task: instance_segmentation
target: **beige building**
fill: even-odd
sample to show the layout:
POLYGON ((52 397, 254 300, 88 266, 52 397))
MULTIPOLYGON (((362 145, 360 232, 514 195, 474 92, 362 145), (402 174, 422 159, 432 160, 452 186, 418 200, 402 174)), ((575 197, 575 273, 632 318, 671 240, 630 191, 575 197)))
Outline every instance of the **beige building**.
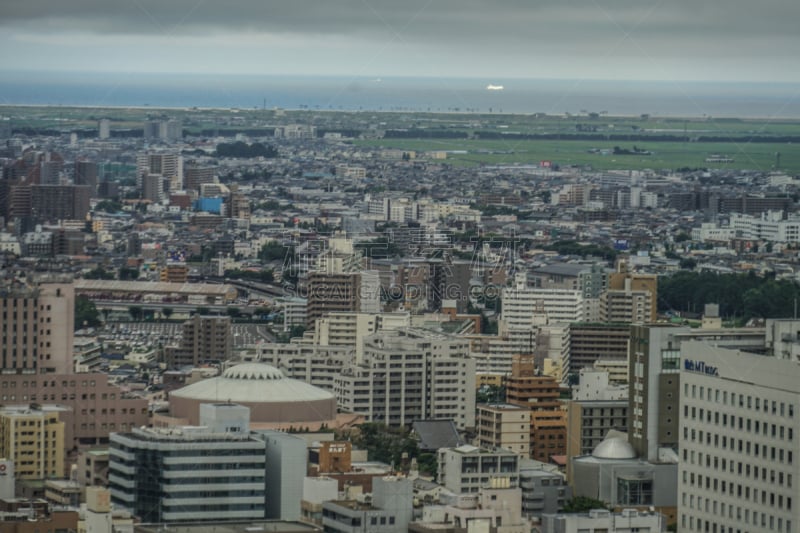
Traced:
POLYGON ((34 282, 7 281, 0 284, 0 368, 7 373, 11 371, 30 374, 69 373, 73 371, 74 288, 70 278, 62 276, 41 276, 34 282))
MULTIPOLYGON (((569 402, 567 408, 567 456, 572 457, 588 455, 602 442, 611 430, 626 432, 628 421, 628 400, 627 398, 616 400, 574 400, 569 402)), ((567 474, 570 479, 572 462, 568 461, 567 466, 568 470, 567 474)))
POLYGON ((437 453, 438 461, 437 482, 448 490, 458 495, 478 493, 481 489, 489 486, 493 483, 500 483, 507 482, 509 487, 519 487, 519 466, 520 458, 518 454, 512 451, 503 449, 485 449, 468 445, 464 445, 456 448, 440 448, 437 453))
POLYGON ((647 311, 643 320, 636 320, 642 322, 655 322, 657 318, 657 276, 652 274, 643 274, 630 271, 628 263, 624 260, 618 260, 616 272, 608 275, 608 291, 638 292, 643 291, 649 292, 649 297, 641 297, 640 302, 646 305, 647 311))
POLYGON ((380 313, 332 312, 318 319, 313 334, 313 343, 322 346, 349 346, 355 349, 357 363, 363 359, 363 339, 367 336, 382 330, 392 330, 410 326, 410 316, 407 312, 389 313, 380 313))
POLYGON ((287 429, 291 427, 315 430, 324 424, 333 428, 337 421, 336 400, 330 392, 301 381, 285 377, 277 368, 261 363, 244 363, 229 368, 220 376, 199 381, 170 393, 170 414, 173 420, 163 419, 167 425, 200 425, 201 404, 228 402, 244 405, 250 409, 250 421, 254 428, 287 429))
POLYGON ((590 368, 597 360, 618 361, 627 367, 628 347, 630 336, 630 322, 574 323, 569 325, 569 342, 568 365, 564 372, 576 374, 583 368, 590 368))
POLYGON ((346 345, 340 346, 324 346, 316 344, 301 342, 291 343, 272 343, 258 345, 256 359, 280 369, 287 377, 301 381, 326 390, 333 391, 335 378, 345 366, 352 363, 355 359, 355 348, 346 345))
POLYGON ((159 269, 159 278, 161 282, 178 283, 186 283, 189 270, 188 266, 184 263, 168 263, 159 269))
POLYGON ((306 319, 308 328, 314 327, 316 320, 332 312, 356 312, 360 310, 360 273, 333 273, 311 272, 308 279, 307 314, 306 319))
POLYGON ((464 339, 412 328, 389 331, 381 331, 364 339, 364 361, 360 364, 347 365, 335 379, 334 390, 340 410, 364 415, 368 421, 379 422, 395 427, 409 424, 416 420, 439 419, 452 419, 459 429, 473 428, 475 423, 475 362, 469 355, 469 344, 464 339))
POLYGON ((566 453, 566 415, 560 400, 560 383, 552 377, 537 375, 533 362, 533 358, 529 356, 515 356, 512 366, 512 375, 506 379, 506 391, 508 403, 529 409, 531 414, 530 437, 530 457, 543 462, 549 462, 553 456, 562 455, 566 453))
POLYGON ((188 366, 186 365, 196 366, 212 361, 225 361, 231 357, 233 343, 230 317, 195 315, 183 324, 181 346, 167 348, 167 357, 169 364, 173 367, 188 366))
MULTIPOLYGON (((655 321, 655 317, 651 318, 654 305, 653 296, 648 290, 633 290, 626 288, 619 290, 609 290, 602 294, 600 300, 600 318, 603 322, 626 323, 647 323, 655 321)), ((625 282, 628 287, 629 283, 625 282)))
POLYGON ((516 405, 504 404, 478 404, 476 418, 476 443, 479 447, 488 449, 503 448, 516 452, 523 457, 528 457, 530 452, 530 439, 531 411, 516 405))
POLYGON ((65 432, 65 424, 60 418, 60 414, 67 408, 51 405, 46 405, 38 408, 28 407, 5 407, 0 410, 0 456, 14 459, 17 479, 36 480, 64 476, 65 432))

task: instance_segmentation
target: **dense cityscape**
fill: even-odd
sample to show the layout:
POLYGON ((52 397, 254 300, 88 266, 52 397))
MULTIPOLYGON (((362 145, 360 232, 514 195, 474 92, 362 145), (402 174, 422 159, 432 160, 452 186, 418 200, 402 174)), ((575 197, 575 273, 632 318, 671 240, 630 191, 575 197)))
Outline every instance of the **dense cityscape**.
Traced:
MULTIPOLYGON (((64 110, 8 108, 1 136, 0 221, 2 349, 0 431, 0 515, 4 532, 307 531, 353 532, 794 531, 800 521, 795 498, 800 321, 797 317, 800 181, 777 160, 770 169, 730 169, 730 158, 709 153, 702 168, 630 170, 563 164, 553 152, 529 163, 469 161, 486 153, 437 149, 443 139, 463 139, 464 120, 478 131, 498 120, 523 124, 537 117, 265 110, 237 111, 224 123, 213 110, 164 111, 138 122, 110 118, 119 110, 86 110, 52 128, 24 126, 64 110), (412 136, 397 124, 432 119, 414 134, 415 151, 402 147, 412 136), (202 129, 204 114, 215 115, 216 131, 202 129)), ((542 117, 579 132, 610 117, 542 117)))

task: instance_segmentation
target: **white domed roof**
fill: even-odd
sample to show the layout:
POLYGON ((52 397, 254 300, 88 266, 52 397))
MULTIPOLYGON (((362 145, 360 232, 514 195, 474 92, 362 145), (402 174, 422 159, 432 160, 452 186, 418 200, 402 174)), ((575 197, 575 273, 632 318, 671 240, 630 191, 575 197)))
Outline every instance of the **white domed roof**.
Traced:
POLYGON ((598 444, 592 452, 593 457, 601 459, 636 459, 636 453, 630 443, 623 437, 608 437, 598 444))
POLYGON ((257 403, 274 403, 303 402, 334 399, 333 394, 325 390, 302 381, 288 378, 278 369, 269 365, 258 363, 246 363, 229 368, 220 376, 196 382, 169 393, 172 397, 214 402, 221 401, 250 404, 257 403))
POLYGON ((286 379, 280 370, 270 365, 257 363, 247 363, 234 366, 228 369, 223 373, 223 377, 233 379, 237 379, 242 380, 246 379, 261 380, 271 380, 286 379))

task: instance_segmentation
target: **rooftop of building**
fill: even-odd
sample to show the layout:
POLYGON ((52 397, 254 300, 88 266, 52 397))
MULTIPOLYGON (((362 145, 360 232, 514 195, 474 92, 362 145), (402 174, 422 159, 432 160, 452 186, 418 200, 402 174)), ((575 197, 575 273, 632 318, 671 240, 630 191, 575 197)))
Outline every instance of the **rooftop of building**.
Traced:
POLYGON ((557 263, 545 265, 535 269, 531 272, 535 273, 552 274, 568 276, 577 276, 583 272, 590 271, 593 265, 589 264, 557 263))
POLYGON ((188 523, 176 524, 170 523, 167 528, 167 524, 135 524, 133 533, 162 533, 166 531, 173 533, 296 533, 318 532, 320 528, 298 522, 280 521, 246 521, 248 522, 188 523))
POLYGON ((49 413, 67 412, 71 410, 69 407, 55 404, 37 404, 24 405, 18 405, 0 406, 0 415, 11 417, 20 417, 37 416, 49 413))
POLYGON ((221 296, 227 296, 234 288, 228 285, 204 283, 181 283, 146 281, 93 280, 81 279, 75 281, 75 287, 77 291, 83 290, 102 291, 125 291, 147 293, 172 293, 195 294, 215 294, 221 296))
POLYGON ((486 449, 466 444, 455 448, 451 448, 451 450, 463 455, 512 455, 517 457, 516 452, 503 448, 486 449))
POLYGON ((419 448, 425 450, 436 450, 443 447, 457 447, 466 443, 460 436, 452 419, 436 419, 434 420, 419 420, 413 422, 413 430, 419 439, 419 448))
POLYGON ((120 435, 138 440, 154 442, 202 442, 206 443, 223 442, 242 441, 253 440, 253 437, 248 433, 224 433, 212 432, 208 427, 202 426, 183 426, 179 427, 158 428, 150 427, 134 428, 131 433, 122 434, 120 435))
POLYGON ((171 397, 200 400, 231 402, 237 403, 300 402, 334 399, 333 395, 327 391, 299 380, 288 378, 278 369, 270 365, 259 363, 244 363, 229 368, 220 376, 199 381, 172 392, 171 397))
POLYGON ((486 408, 500 410, 524 410, 526 411, 530 409, 524 408, 520 406, 512 404, 504 403, 486 403, 482 404, 478 403, 477 407, 482 408, 486 408))

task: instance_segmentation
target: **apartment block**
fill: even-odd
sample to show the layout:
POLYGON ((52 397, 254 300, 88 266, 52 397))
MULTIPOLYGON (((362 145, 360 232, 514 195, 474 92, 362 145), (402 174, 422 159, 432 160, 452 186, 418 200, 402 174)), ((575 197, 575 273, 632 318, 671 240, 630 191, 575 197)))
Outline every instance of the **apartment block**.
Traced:
POLYGON ((528 457, 530 452, 530 441, 531 411, 522 407, 509 404, 478 404, 476 418, 476 444, 487 449, 502 448, 517 452, 521 457, 528 457))
POLYGON ((14 460, 16 478, 27 480, 43 480, 49 478, 60 478, 64 476, 65 438, 65 422, 61 420, 62 413, 69 412, 67 407, 53 405, 6 407, 0 408, 0 456, 14 460))
POLYGON ((315 321, 332 312, 356 312, 360 311, 361 296, 360 291, 361 281, 359 273, 333 273, 311 272, 308 277, 307 311, 306 315, 307 325, 309 329, 315 326, 315 321))
POLYGON ((566 453, 566 415, 560 400, 560 383, 553 377, 537 375, 532 356, 515 356, 512 365, 512 375, 506 379, 506 398, 508 403, 526 408, 531 411, 531 420, 530 437, 531 447, 530 454, 531 458, 548 463, 553 455, 562 455, 566 453))
POLYGON ((71 279, 63 276, 42 276, 33 281, 0 281, 0 366, 5 374, 12 373, 28 374, 71 373, 73 369, 74 289, 71 279))
POLYGON ((596 361, 601 360, 627 362, 628 356, 628 345, 630 337, 630 322, 620 322, 612 323, 605 322, 601 323, 573 323, 569 325, 569 353, 568 357, 569 365, 567 371, 572 374, 577 374, 581 369, 592 367, 596 361))
POLYGON ((225 361, 231 358, 233 341, 230 317, 195 315, 184 323, 180 345, 167 347, 167 360, 171 367, 178 367, 187 365, 196 366, 211 361, 225 361))
POLYGON ((291 343, 277 343, 261 344, 257 346, 257 359, 278 368, 289 378, 300 380, 329 391, 334 391, 334 383, 336 376, 342 372, 344 367, 355 362, 355 349, 349 345, 335 346, 325 346, 314 343, 298 342, 291 343))
MULTIPOLYGON (((608 291, 623 291, 623 293, 637 293, 643 291, 649 293, 649 298, 637 295, 635 299, 636 304, 641 303, 647 310, 643 319, 636 322, 654 323, 657 318, 657 276, 652 274, 644 274, 632 271, 628 261, 624 259, 620 259, 617 263, 616 272, 608 274, 608 291)), ((615 311, 613 309, 610 311, 606 311, 606 317, 614 316, 615 311)), ((613 319, 604 319, 604 321, 617 321, 613 319)), ((611 303, 618 297, 612 296, 611 303)), ((634 298, 630 294, 629 299, 634 298)))
POLYGON ((344 368, 334 381, 335 393, 340 410, 363 414, 368 421, 381 422, 391 426, 407 425, 416 420, 437 419, 452 419, 459 429, 472 428, 475 424, 475 362, 470 358, 468 342, 463 339, 411 328, 379 332, 364 339, 364 361, 344 368))
POLYGON ((501 449, 486 449, 468 445, 455 448, 443 448, 438 451, 438 465, 437 482, 455 494, 466 494, 477 493, 483 488, 489 487, 493 480, 506 479, 509 487, 519 487, 519 455, 513 451, 501 449))

